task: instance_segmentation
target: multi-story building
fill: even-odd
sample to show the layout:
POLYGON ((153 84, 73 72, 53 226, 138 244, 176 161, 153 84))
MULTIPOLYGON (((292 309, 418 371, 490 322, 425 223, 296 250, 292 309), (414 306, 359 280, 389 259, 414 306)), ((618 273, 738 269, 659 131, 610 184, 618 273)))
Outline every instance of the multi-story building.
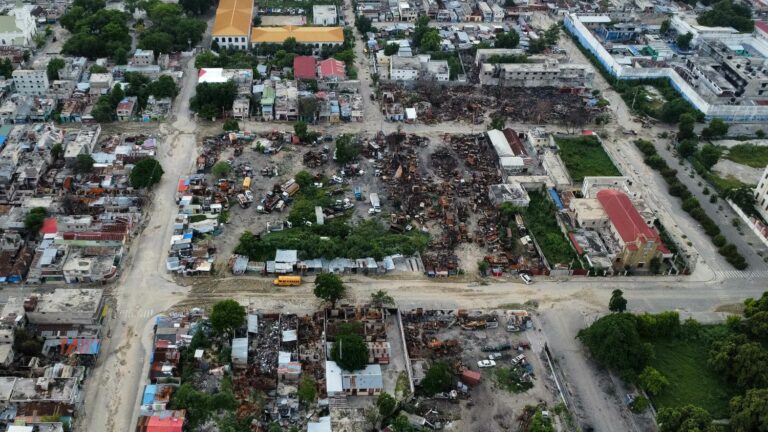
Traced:
POLYGON ((18 70, 13 71, 13 79, 17 93, 28 96, 42 96, 48 93, 49 82, 46 70, 42 69, 42 70, 18 69, 18 70))
MULTIPOLYGON (((253 0, 221 0, 218 6, 212 32, 213 40, 222 48, 230 48, 242 50, 247 50, 250 45, 250 40, 253 15, 253 0)), ((284 39, 278 42, 280 43, 284 42, 284 39)))
POLYGON ((34 6, 30 5, 21 5, 12 9, 6 14, 0 16, 0 46, 30 47, 34 45, 33 38, 37 32, 37 25, 35 17, 31 13, 34 6))
POLYGON ((118 121, 128 121, 132 119, 136 114, 137 109, 138 105, 138 98, 135 96, 130 96, 125 98, 119 102, 116 108, 116 113, 118 121))
POLYGON ((153 50, 147 50, 137 49, 131 59, 129 64, 136 66, 146 66, 153 65, 155 60, 155 55, 153 50))
POLYGON ((768 168, 767 166, 755 190, 756 206, 761 215, 768 221, 768 168))
POLYGON ((421 68, 419 59, 415 57, 404 57, 394 56, 390 58, 390 80, 400 80, 404 81, 417 80, 420 74, 421 68))
POLYGON ((253 46, 263 43, 282 43, 289 38, 294 38, 297 43, 306 44, 310 45, 317 49, 327 46, 337 46, 343 44, 344 40, 343 27, 321 27, 305 26, 299 27, 290 25, 281 27, 254 27, 251 31, 250 41, 253 46))
POLYGON ((493 64, 484 63, 481 67, 480 80, 482 85, 511 87, 590 87, 595 72, 589 65, 570 63, 559 63, 554 59, 546 59, 539 63, 493 64))
POLYGON ((312 22, 314 25, 327 26, 334 26, 338 24, 337 9, 335 5, 314 5, 313 8, 312 22))
POLYGON ((598 192, 595 196, 602 206, 608 218, 610 225, 610 232, 618 243, 620 251, 613 260, 614 268, 619 270, 627 268, 640 269, 648 268, 651 260, 655 258, 671 258, 672 255, 663 243, 657 231, 649 226, 633 205, 628 196, 622 192, 612 189, 607 189, 598 192))

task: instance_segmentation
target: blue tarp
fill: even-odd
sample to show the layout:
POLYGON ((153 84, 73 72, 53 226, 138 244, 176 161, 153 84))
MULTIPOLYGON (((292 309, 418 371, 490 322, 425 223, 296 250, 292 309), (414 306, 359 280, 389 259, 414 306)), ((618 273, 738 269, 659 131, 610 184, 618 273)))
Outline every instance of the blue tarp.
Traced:
POLYGON ((148 405, 154 402, 157 391, 157 385, 153 384, 145 385, 145 390, 143 396, 142 405, 148 405))
POLYGON ((564 206, 559 196, 554 188, 550 189, 549 188, 549 192, 550 196, 555 203, 559 210, 565 209, 564 208, 564 206))

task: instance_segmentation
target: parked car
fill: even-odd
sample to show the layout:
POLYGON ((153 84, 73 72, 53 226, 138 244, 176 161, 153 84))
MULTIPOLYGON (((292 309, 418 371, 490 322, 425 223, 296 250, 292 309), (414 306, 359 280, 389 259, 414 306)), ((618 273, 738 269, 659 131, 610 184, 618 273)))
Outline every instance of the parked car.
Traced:
POLYGON ((520 273, 519 275, 522 281, 527 285, 531 284, 533 281, 531 276, 527 274, 523 273, 520 273))
POLYGON ((513 359, 512 362, 513 365, 517 365, 524 361, 525 360, 525 356, 524 354, 520 354, 513 359))
POLYGON ((496 362, 493 360, 489 360, 485 359, 487 360, 482 360, 478 361, 478 367, 481 368, 487 368, 494 367, 496 366, 496 362))
POLYGON ((502 358, 502 353, 498 353, 498 352, 496 353, 492 353, 488 355, 488 359, 491 360, 496 360, 502 358))

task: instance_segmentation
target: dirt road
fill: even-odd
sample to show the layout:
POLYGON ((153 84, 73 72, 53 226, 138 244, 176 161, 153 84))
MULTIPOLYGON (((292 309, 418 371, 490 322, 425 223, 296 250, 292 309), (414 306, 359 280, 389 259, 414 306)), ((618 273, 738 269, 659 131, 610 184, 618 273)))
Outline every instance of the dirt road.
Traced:
POLYGON ((80 430, 114 432, 134 430, 139 401, 150 348, 154 315, 163 311, 184 298, 186 290, 172 282, 164 268, 175 204, 173 194, 179 177, 190 172, 196 151, 195 124, 191 119, 188 104, 196 83, 196 74, 191 61, 186 70, 180 95, 177 99, 174 111, 177 117, 172 126, 164 128, 168 138, 158 149, 158 157, 166 173, 154 192, 155 198, 147 212, 149 216, 143 232, 131 247, 129 262, 125 263, 126 272, 114 288, 115 304, 107 328, 101 355, 85 388, 86 413, 81 419, 86 425, 80 430))

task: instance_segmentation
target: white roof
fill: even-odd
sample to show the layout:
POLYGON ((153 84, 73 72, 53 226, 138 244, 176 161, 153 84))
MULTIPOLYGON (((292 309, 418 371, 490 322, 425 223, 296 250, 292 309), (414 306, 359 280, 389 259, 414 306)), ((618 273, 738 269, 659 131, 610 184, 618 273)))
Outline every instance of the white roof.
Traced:
POLYGON ((320 417, 317 422, 308 422, 307 427, 307 432, 332 432, 331 424, 331 420, 329 416, 325 417, 320 417))
POLYGON ((414 108, 407 108, 405 109, 406 113, 406 118, 410 120, 415 120, 417 117, 416 109, 414 108))
POLYGON ((12 425, 8 427, 7 432, 33 432, 33 426, 24 426, 12 425))
POLYGON ((198 74, 198 83, 223 83, 228 81, 228 78, 223 75, 224 68, 201 68, 198 74))
POLYGON ((608 15, 593 15, 587 16, 579 15, 578 18, 582 23, 610 23, 611 19, 608 15))
POLYGON ((339 393, 343 391, 342 381, 342 377, 341 368, 333 361, 326 361, 326 381, 327 393, 339 393))

